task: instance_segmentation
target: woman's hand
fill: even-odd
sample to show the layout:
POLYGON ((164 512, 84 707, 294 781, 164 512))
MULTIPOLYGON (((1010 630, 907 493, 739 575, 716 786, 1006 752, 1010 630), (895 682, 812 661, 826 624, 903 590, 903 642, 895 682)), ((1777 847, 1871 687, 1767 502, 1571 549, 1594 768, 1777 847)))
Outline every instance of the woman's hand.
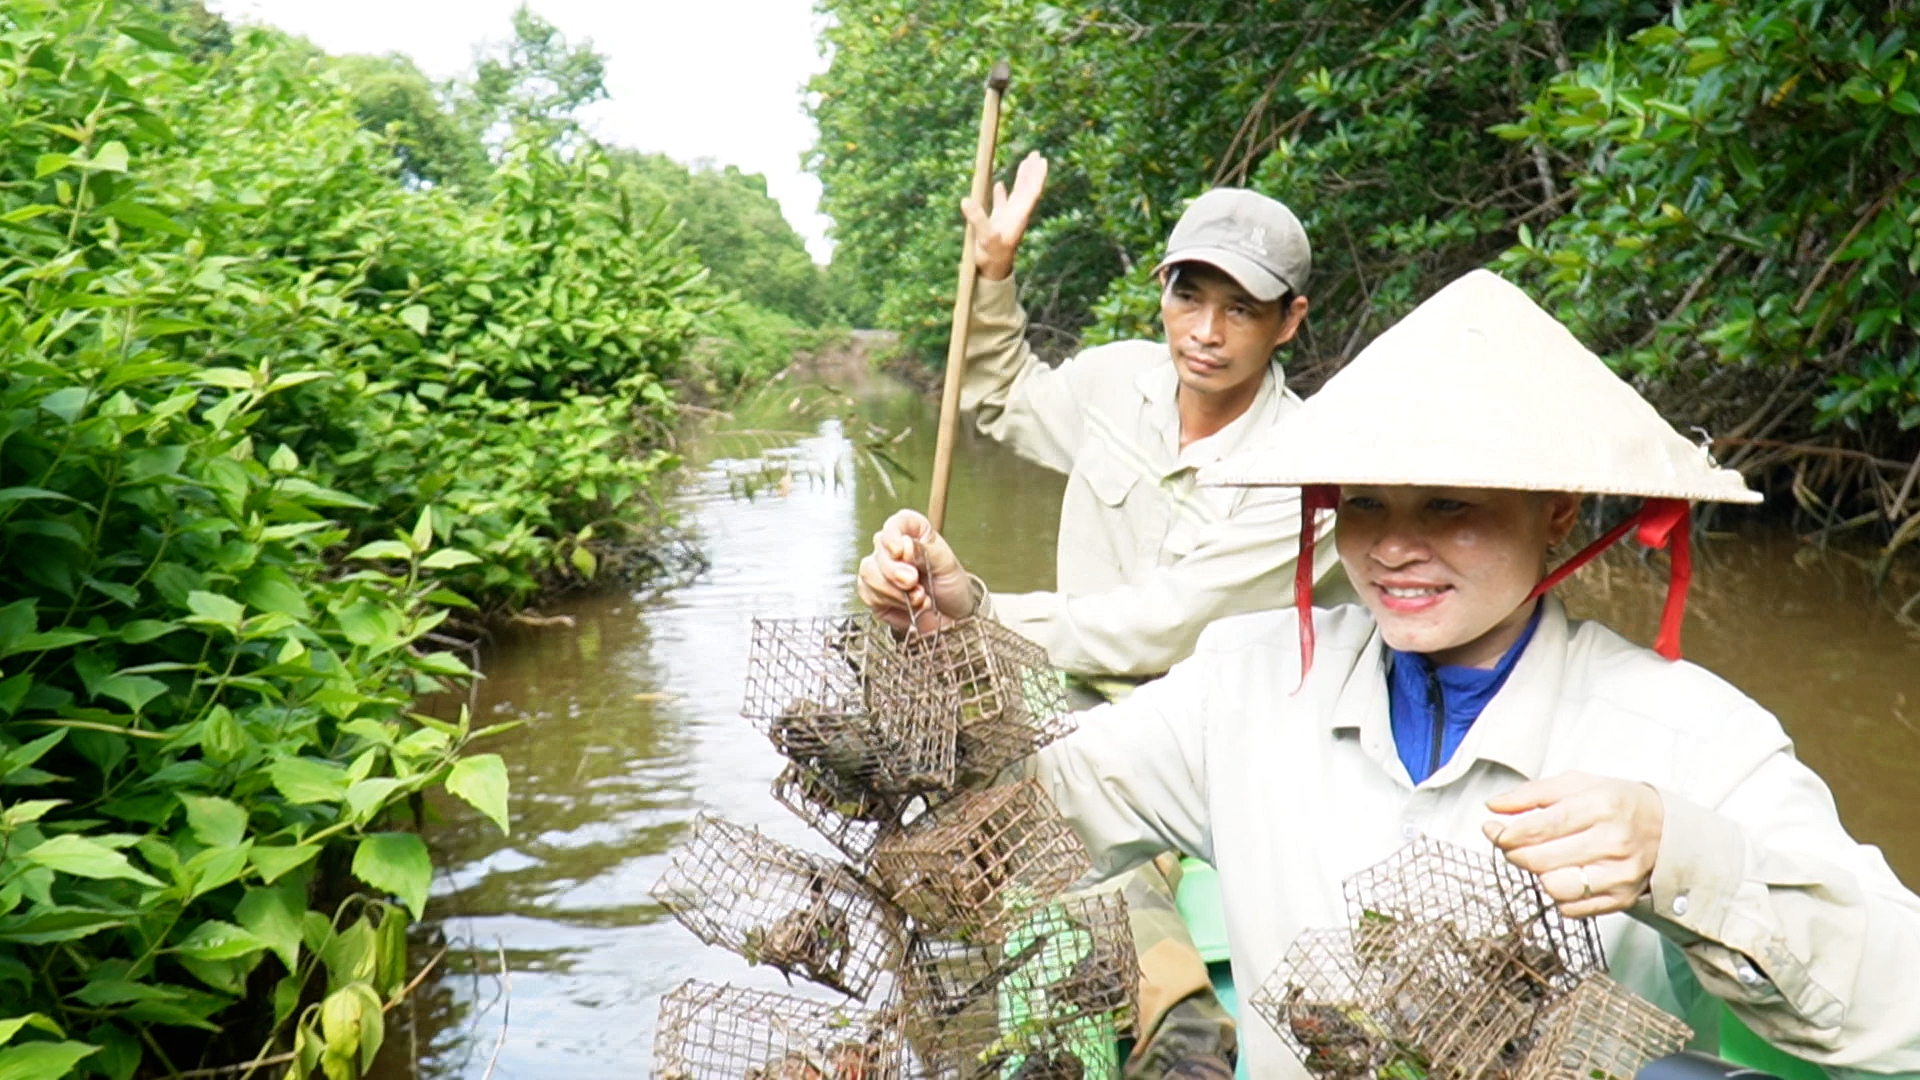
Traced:
POLYGON ((1487 822, 1483 830, 1512 864, 1536 874, 1564 916, 1579 918, 1625 910, 1647 891, 1662 837, 1664 809, 1660 794, 1651 785, 1578 773, 1567 773, 1524 784, 1488 802, 1489 811, 1511 816, 1487 822))
POLYGON ((1039 153, 1033 152, 1020 162, 1011 195, 1003 183, 995 183, 991 215, 969 196, 962 199, 961 208, 975 238, 975 262, 980 274, 990 280, 1003 280, 1012 273, 1017 248, 1026 230, 1045 183, 1049 163, 1039 153))
POLYGON ((973 614, 975 602, 970 579, 948 543, 936 533, 925 516, 913 510, 899 510, 873 536, 874 550, 860 562, 857 577, 857 595, 881 620, 901 631, 913 625, 924 632, 934 631, 973 614))

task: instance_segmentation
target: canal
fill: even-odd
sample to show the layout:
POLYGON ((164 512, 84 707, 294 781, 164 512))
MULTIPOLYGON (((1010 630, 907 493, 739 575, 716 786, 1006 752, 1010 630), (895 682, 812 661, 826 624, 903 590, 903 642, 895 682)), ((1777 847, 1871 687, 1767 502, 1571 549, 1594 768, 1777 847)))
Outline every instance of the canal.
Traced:
MULTIPOLYGON (((477 721, 524 720, 489 746, 510 764, 512 836, 452 800, 437 800, 427 836, 440 869, 416 954, 451 948, 400 1015, 375 1076, 453 1078, 624 1080, 647 1075, 658 997, 688 977, 784 991, 780 975, 701 944, 647 895, 667 866, 667 852, 702 809, 755 826, 795 845, 824 847, 767 792, 782 760, 739 714, 752 617, 831 614, 852 604, 852 572, 884 517, 900 505, 924 506, 936 404, 901 384, 881 376, 855 380, 846 419, 809 420, 778 407, 746 411, 702 437, 701 465, 673 508, 695 529, 708 567, 690 582, 667 591, 579 596, 542 612, 565 619, 505 630, 486 649, 477 721), (883 476, 879 453, 911 466, 917 476, 883 476), (880 433, 906 434, 882 447, 880 433)), ((1781 717, 1802 755, 1833 786, 1843 820, 1858 838, 1880 845, 1905 882, 1920 880, 1920 642, 1880 605, 1858 560, 1812 552, 1788 533, 1754 527, 1711 536, 1700 545, 1686 637, 1688 657, 1729 678, 1781 717)), ((1063 479, 963 432, 947 533, 969 566, 1000 591, 1046 588, 1053 577, 1053 540, 1063 479)), ((1576 614, 1596 616, 1643 642, 1656 625, 1664 577, 1624 551, 1589 568, 1561 590, 1576 614)))

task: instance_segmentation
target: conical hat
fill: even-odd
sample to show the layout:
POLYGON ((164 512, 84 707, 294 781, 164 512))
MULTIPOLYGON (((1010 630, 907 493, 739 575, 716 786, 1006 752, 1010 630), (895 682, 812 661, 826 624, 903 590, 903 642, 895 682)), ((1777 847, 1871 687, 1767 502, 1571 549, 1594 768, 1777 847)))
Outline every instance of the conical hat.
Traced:
POLYGON ((1656 410, 1524 292, 1491 272, 1478 269, 1448 285, 1376 339, 1255 450, 1203 470, 1201 482, 1225 487, 1366 484, 1519 489, 1742 503, 1761 502, 1737 471, 1717 466, 1706 450, 1677 433, 1656 410))

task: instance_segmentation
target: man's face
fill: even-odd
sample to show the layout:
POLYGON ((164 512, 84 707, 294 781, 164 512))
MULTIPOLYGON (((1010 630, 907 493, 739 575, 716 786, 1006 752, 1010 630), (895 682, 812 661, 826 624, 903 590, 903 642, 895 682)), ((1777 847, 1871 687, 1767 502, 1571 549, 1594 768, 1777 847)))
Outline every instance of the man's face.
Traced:
POLYGON ((1256 388, 1275 348, 1293 338, 1307 310, 1307 299, 1298 297, 1283 311, 1280 300, 1262 301, 1253 298, 1238 282, 1223 272, 1204 264, 1182 263, 1167 270, 1162 295, 1162 315, 1171 355, 1183 390, 1203 394, 1226 394, 1256 388))

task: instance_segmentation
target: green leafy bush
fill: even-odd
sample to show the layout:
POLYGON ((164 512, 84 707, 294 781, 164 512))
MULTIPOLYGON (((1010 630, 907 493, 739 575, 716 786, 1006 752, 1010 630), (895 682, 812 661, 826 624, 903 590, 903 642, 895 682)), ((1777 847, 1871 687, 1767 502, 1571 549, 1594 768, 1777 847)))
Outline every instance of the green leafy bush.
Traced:
POLYGON ((433 864, 407 813, 428 788, 444 788, 508 827, 505 763, 472 745, 487 732, 414 714, 413 700, 472 677, 436 632, 454 609, 515 606, 558 583, 595 578, 610 547, 645 541, 671 457, 657 437, 676 412, 672 388, 696 375, 686 354, 724 304, 659 213, 637 211, 600 154, 542 113, 539 138, 517 138, 474 184, 424 185, 333 60, 278 34, 130 3, 17 0, 0 18, 0 374, 0 726, 0 1076, 155 1075, 288 1053, 300 1075, 358 1076, 384 1037, 382 1015, 405 983, 405 927, 425 906, 433 864))

